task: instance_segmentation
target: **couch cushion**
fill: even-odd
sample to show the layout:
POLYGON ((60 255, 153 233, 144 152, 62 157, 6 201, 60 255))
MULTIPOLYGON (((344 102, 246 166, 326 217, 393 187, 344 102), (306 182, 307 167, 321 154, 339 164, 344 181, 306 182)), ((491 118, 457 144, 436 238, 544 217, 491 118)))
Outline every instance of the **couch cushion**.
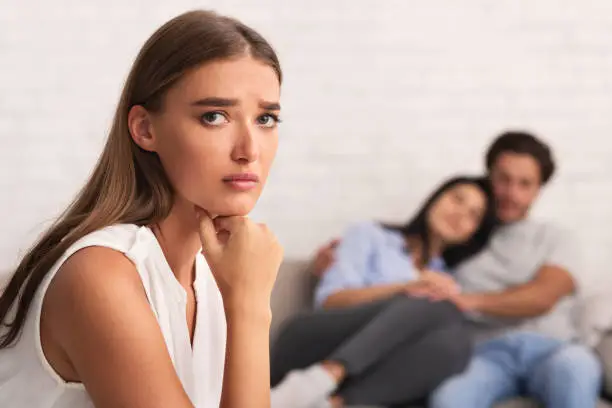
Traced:
POLYGON ((609 333, 604 337, 596 348, 596 351, 602 361, 605 374, 603 388, 604 386, 604 394, 607 396, 612 396, 612 334, 609 333))
POLYGON ((271 335, 272 342, 277 334, 279 328, 284 321, 296 314, 305 312, 312 309, 312 298, 317 279, 313 275, 310 271, 310 263, 306 261, 285 260, 280 267, 272 294, 271 303, 272 316, 271 335))

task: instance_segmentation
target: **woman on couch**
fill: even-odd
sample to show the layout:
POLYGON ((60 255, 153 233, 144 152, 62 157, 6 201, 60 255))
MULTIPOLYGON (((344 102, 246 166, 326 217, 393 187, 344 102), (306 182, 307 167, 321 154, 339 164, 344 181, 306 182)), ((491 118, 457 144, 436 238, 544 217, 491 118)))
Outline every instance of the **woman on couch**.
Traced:
POLYGON ((389 405, 420 401, 444 379, 464 369, 470 357, 471 343, 467 330, 463 326, 462 311, 451 301, 437 301, 419 296, 420 290, 433 288, 442 295, 460 292, 442 255, 453 264, 475 253, 484 246, 494 223, 492 194, 486 180, 467 177, 456 177, 447 181, 428 198, 419 212, 405 225, 391 225, 369 222, 358 224, 347 231, 335 250, 335 260, 320 281, 315 294, 315 303, 320 310, 295 318, 284 326, 273 348, 271 358, 272 408, 298 408, 340 407, 346 404, 378 404, 389 405))

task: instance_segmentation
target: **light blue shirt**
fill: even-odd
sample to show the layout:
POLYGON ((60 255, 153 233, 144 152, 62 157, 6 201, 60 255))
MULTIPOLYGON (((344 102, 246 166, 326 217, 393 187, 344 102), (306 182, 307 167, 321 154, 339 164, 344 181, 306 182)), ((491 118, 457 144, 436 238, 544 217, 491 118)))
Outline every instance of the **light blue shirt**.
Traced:
MULTIPOLYGON (((335 261, 325 273, 315 291, 315 306, 320 307, 328 296, 345 289, 354 289, 380 285, 409 282, 418 278, 418 271, 415 267, 410 253, 406 251, 405 238, 400 232, 388 229, 375 222, 358 223, 348 229, 341 241, 335 253, 335 261)), ((441 258, 435 258, 430 261, 428 268, 434 270, 445 272, 446 266, 441 258)))

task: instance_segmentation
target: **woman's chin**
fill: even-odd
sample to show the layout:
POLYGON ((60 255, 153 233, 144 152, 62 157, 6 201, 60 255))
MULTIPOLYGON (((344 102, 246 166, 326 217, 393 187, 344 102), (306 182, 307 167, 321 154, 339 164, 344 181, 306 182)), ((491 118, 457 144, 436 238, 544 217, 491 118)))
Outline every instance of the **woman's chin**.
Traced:
POLYGON ((215 205, 210 205, 206 209, 210 214, 214 214, 218 216, 247 216, 251 212, 253 208, 255 203, 250 202, 246 202, 246 199, 241 202, 230 203, 226 203, 215 205))

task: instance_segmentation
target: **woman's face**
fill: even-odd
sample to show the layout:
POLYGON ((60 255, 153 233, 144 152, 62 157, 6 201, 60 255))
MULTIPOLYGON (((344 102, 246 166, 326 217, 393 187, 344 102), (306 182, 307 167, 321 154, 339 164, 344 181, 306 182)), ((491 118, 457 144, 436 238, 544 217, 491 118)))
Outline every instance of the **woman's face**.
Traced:
POLYGON ((430 208, 427 217, 428 225, 431 233, 440 238, 447 244, 455 244, 467 241, 477 229, 481 221, 486 208, 486 197, 482 190, 475 185, 470 183, 464 183, 453 186, 440 195, 430 208))
POLYGON ((278 146, 278 123, 280 88, 278 77, 271 67, 248 56, 208 63, 188 73, 166 93, 161 112, 150 116, 150 131, 153 150, 158 154, 168 177, 178 196, 216 215, 246 215, 252 210, 262 191, 278 146))

